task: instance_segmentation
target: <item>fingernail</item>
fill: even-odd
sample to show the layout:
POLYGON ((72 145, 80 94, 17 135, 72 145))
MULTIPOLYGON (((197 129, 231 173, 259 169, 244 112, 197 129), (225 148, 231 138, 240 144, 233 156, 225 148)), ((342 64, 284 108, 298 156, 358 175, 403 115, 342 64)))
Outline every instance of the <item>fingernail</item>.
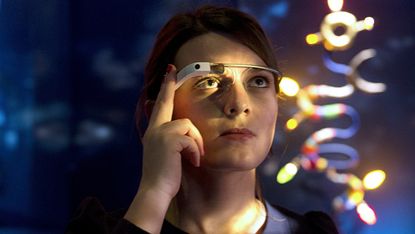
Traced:
POLYGON ((167 74, 170 73, 173 68, 173 65, 172 64, 168 64, 167 67, 166 72, 167 74))
POLYGON ((164 82, 166 82, 168 77, 168 75, 171 71, 173 69, 173 65, 172 64, 168 64, 166 70, 166 72, 164 76, 164 82))

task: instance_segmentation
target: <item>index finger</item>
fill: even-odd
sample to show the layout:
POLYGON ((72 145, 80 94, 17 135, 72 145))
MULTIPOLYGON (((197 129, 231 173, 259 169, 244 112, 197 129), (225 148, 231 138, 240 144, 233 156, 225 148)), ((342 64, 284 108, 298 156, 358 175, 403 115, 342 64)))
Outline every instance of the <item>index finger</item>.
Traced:
POLYGON ((149 122, 148 127, 154 127, 159 126, 163 124, 172 120, 173 109, 174 105, 174 100, 176 80, 176 68, 173 64, 169 64, 169 70, 165 77, 165 79, 160 88, 160 90, 153 108, 149 122))

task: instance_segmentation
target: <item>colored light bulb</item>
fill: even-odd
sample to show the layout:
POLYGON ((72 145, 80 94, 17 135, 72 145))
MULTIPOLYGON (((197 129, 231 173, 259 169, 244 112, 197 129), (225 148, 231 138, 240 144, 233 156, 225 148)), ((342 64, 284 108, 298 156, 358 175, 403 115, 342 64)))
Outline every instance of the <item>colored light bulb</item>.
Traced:
POLYGON ((306 43, 310 45, 314 45, 320 42, 321 40, 321 36, 319 34, 315 33, 311 34, 308 34, 306 37, 306 43))
POLYGON ((368 203, 362 202, 357 207, 357 212, 361 220, 365 222, 367 224, 372 225, 376 223, 377 219, 376 215, 373 209, 366 204, 368 203))
POLYGON ((296 119, 292 118, 288 120, 286 124, 286 128, 289 130, 294 130, 298 125, 298 123, 296 119))
POLYGON ((298 93, 299 89, 299 85, 298 84, 294 79, 287 77, 283 77, 279 85, 280 88, 283 93, 288 96, 294 96, 298 93))
POLYGON ((386 177, 386 173, 384 171, 380 170, 375 170, 370 172, 364 177, 363 182, 363 184, 366 189, 371 190, 378 188, 384 181, 386 177))
POLYGON ((276 178, 278 183, 283 184, 289 182, 296 174, 298 170, 298 166, 293 163, 288 163, 280 170, 276 178))
POLYGON ((328 5, 331 11, 340 11, 342 8, 343 4, 343 0, 328 0, 328 5))

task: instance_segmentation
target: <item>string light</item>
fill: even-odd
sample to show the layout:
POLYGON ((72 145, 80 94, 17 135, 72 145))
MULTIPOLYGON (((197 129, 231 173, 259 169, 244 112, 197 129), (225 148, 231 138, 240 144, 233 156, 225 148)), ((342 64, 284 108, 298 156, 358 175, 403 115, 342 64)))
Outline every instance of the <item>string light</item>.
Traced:
POLYGON ((361 220, 370 225, 374 225, 377 221, 376 213, 374 211, 367 203, 363 202, 357 206, 357 212, 361 220))
POLYGON ((283 184, 289 182, 296 174, 298 170, 298 168, 296 164, 292 163, 288 163, 280 170, 276 178, 278 183, 283 184))
POLYGON ((307 44, 312 45, 317 44, 322 41, 325 48, 330 51, 341 50, 345 50, 349 48, 358 32, 365 30, 372 30, 374 23, 374 19, 371 17, 366 17, 364 20, 358 21, 354 15, 350 13, 345 11, 341 11, 343 4, 343 0, 328 0, 328 5, 332 12, 326 15, 321 24, 319 33, 308 34, 306 37, 307 44), (344 28, 344 33, 339 35, 335 31, 339 28, 344 28))
POLYGON ((280 88, 282 92, 286 95, 291 97, 296 95, 300 89, 298 83, 293 79, 289 77, 283 77, 279 85, 280 88))
POLYGON ((370 17, 366 17, 364 20, 364 29, 367 30, 372 30, 374 26, 374 18, 370 17))
POLYGON ((386 177, 386 173, 384 171, 380 170, 375 170, 370 172, 364 177, 363 182, 364 187, 368 190, 372 190, 378 188, 384 181, 386 177))
POLYGON ((335 12, 336 11, 340 11, 342 9, 343 5, 343 0, 328 0, 328 5, 331 11, 335 12))
POLYGON ((367 81, 361 77, 357 69, 363 62, 369 59, 375 57, 376 53, 374 49, 365 49, 367 50, 363 50, 353 57, 353 58, 350 63, 350 67, 351 69, 349 73, 348 75, 347 73, 348 80, 358 89, 364 92, 369 93, 380 93, 385 91, 386 89, 386 85, 382 83, 375 83, 367 81))
POLYGON ((318 43, 322 40, 321 35, 320 33, 315 33, 311 34, 308 34, 306 37, 306 43, 310 45, 314 45, 318 43))
POLYGON ((286 124, 286 128, 290 130, 294 130, 298 125, 298 121, 296 119, 292 118, 288 120, 286 124))
POLYGON ((381 170, 375 170, 368 173, 363 180, 351 173, 338 173, 338 171, 353 168, 358 164, 359 158, 358 152, 353 148, 344 144, 326 143, 336 138, 346 139, 352 137, 356 132, 360 123, 358 114, 352 107, 341 103, 335 103, 323 105, 315 105, 315 101, 321 98, 342 98, 349 97, 356 90, 368 93, 378 93, 386 91, 386 85, 382 83, 376 83, 365 80, 359 75, 358 68, 363 62, 374 57, 376 53, 373 49, 362 50, 352 58, 349 64, 336 63, 332 58, 333 51, 340 51, 348 49, 352 44, 357 33, 364 30, 372 30, 375 20, 371 17, 367 17, 359 22, 353 14, 341 10, 343 6, 343 0, 328 0, 327 2, 332 12, 326 15, 321 24, 319 32, 308 34, 305 38, 306 43, 310 45, 323 44, 325 50, 323 61, 327 69, 335 73, 343 75, 348 83, 339 87, 324 85, 309 85, 302 88, 292 78, 287 78, 281 89, 284 94, 288 96, 296 97, 299 110, 286 122, 286 131, 293 131, 303 122, 307 119, 319 120, 324 119, 334 119, 343 116, 350 117, 351 123, 347 128, 322 128, 311 134, 303 143, 300 154, 295 157, 280 169, 276 177, 277 182, 281 184, 287 183, 293 179, 299 170, 326 172, 327 178, 334 183, 344 184, 348 187, 344 192, 333 199, 333 207, 338 212, 355 209, 362 221, 370 225, 375 224, 377 219, 375 211, 364 200, 366 190, 372 190, 378 188, 386 178, 386 173, 381 170), (341 158, 328 157, 328 154, 345 155, 341 158), (339 28, 344 28, 344 33, 338 35, 335 31, 339 28), (298 90, 292 88, 298 86, 298 90))

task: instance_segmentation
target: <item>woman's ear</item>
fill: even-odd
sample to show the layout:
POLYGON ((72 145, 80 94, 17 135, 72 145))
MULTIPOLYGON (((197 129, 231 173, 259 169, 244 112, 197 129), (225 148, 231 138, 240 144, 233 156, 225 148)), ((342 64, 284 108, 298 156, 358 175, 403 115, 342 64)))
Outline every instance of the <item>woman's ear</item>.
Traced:
POLYGON ((150 100, 146 100, 144 104, 144 113, 148 121, 150 119, 151 115, 155 102, 156 101, 150 100))

